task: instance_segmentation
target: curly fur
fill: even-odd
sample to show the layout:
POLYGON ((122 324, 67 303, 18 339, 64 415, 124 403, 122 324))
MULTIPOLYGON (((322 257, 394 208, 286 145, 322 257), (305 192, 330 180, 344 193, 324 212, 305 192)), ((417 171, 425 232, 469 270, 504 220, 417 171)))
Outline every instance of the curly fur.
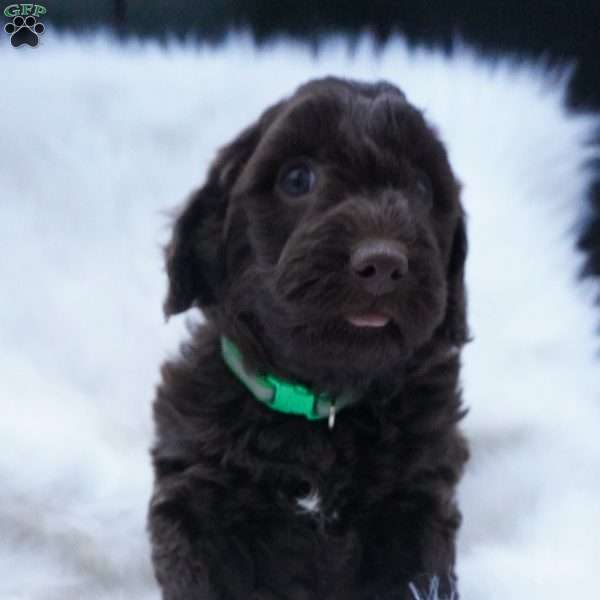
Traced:
POLYGON ((432 129, 398 89, 386 83, 368 84, 329 78, 308 83, 270 109, 219 153, 202 188, 193 194, 177 219, 166 256, 169 291, 164 307, 167 316, 198 306, 207 320, 193 330, 179 357, 165 364, 154 407, 157 437, 153 452, 156 483, 149 514, 155 572, 166 600, 371 600, 412 599, 421 585, 426 593, 433 579, 440 595, 455 594, 455 535, 461 519, 453 495, 469 452, 457 425, 463 415, 459 386, 460 349, 467 339, 463 274, 467 248, 459 190, 443 146, 432 129), (272 373, 334 396, 351 388, 361 400, 340 413, 335 427, 271 411, 252 398, 219 357, 219 336, 225 334, 238 343, 248 368, 272 373), (400 240, 406 246, 410 273, 396 291, 374 298, 359 288, 348 271, 348 256, 356 243, 374 237, 400 240), (287 199, 277 189, 277 177, 283 165, 300 156, 318 171, 318 184, 309 198, 287 199), (366 332, 349 324, 344 316, 378 310, 391 320, 384 329, 366 332), (433 184, 433 206, 421 204, 414 186, 418 169, 427 172, 433 184), (313 494, 320 500, 308 511, 298 501, 313 494))

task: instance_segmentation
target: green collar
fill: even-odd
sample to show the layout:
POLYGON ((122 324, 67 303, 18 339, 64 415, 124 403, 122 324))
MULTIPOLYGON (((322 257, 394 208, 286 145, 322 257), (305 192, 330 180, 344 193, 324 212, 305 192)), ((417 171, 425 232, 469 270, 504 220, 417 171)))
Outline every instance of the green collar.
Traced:
POLYGON ((241 353, 234 343, 222 335, 221 340, 221 350, 224 361, 236 377, 251 391, 255 398, 270 408, 283 413, 303 416, 310 420, 328 418, 329 428, 334 428, 336 413, 343 408, 354 403, 357 399, 352 393, 332 399, 323 395, 316 395, 302 385, 292 383, 268 374, 262 375, 249 373, 243 364, 241 353))

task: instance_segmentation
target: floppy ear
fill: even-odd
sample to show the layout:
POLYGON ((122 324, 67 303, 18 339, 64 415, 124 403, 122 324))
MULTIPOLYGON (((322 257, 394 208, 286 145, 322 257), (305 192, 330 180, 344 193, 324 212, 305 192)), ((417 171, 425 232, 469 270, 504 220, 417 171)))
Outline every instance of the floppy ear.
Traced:
POLYGON ((466 295, 464 279, 465 264, 468 245, 466 231, 465 215, 461 212, 454 232, 447 272, 447 302, 446 315, 441 327, 443 333, 454 345, 463 346, 469 339, 468 325, 466 319, 466 295))
POLYGON ((175 220, 172 237, 165 249, 166 272, 168 277, 168 292, 163 308, 166 317, 185 311, 194 304, 204 307, 215 303, 218 297, 219 289, 224 279, 223 230, 228 201, 229 192, 247 160, 256 146, 260 137, 259 122, 243 131, 233 142, 221 149, 210 169, 205 185, 192 194, 175 220))

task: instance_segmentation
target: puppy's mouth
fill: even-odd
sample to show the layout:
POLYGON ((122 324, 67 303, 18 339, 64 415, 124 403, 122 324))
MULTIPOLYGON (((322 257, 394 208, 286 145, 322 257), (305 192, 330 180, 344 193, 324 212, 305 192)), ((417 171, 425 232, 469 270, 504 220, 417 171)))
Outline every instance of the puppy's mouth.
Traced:
POLYGON ((346 319, 352 325, 359 328, 383 328, 389 323, 390 317, 380 313, 365 313, 363 314, 347 316, 346 319))

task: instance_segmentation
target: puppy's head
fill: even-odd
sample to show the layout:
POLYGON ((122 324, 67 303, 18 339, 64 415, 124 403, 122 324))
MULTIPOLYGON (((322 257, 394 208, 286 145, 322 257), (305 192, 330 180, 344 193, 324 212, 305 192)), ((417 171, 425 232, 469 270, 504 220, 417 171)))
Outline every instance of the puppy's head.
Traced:
POLYGON ((292 96, 268 109, 257 121, 221 150, 211 168, 205 185, 193 195, 175 223, 173 238, 166 251, 169 292, 164 307, 167 316, 197 305, 225 333, 253 347, 255 353, 273 361, 293 363, 303 369, 378 370, 393 367, 434 341, 461 346, 466 338, 463 268, 466 255, 465 229, 457 184, 444 149, 431 127, 398 89, 388 83, 366 84, 330 78, 306 83, 292 96))

